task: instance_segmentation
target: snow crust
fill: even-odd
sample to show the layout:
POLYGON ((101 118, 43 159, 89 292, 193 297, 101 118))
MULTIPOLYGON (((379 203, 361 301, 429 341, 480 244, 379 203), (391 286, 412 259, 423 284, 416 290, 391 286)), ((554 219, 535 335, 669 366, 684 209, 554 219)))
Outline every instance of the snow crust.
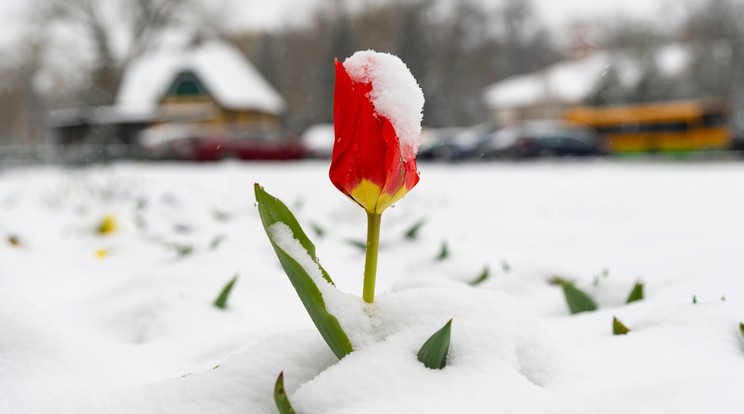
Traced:
MULTIPOLYGON (((744 314, 744 263, 741 258, 743 194, 734 190, 744 179, 741 163, 658 163, 634 162, 551 162, 462 165, 420 165, 430 179, 411 195, 405 208, 390 209, 383 222, 376 302, 366 307, 360 300, 363 254, 347 241, 364 238, 365 222, 355 207, 336 201, 325 163, 181 165, 116 164, 105 168, 33 168, 0 172, 0 413, 274 413, 273 384, 283 370, 289 398, 300 413, 461 412, 557 413, 739 413, 744 405, 744 340, 737 330, 744 314), (326 301, 354 342, 355 351, 339 362, 312 325, 266 238, 249 188, 256 181, 288 204, 306 229, 311 222, 325 229, 324 237, 311 234, 318 255, 339 289, 319 280, 326 301), (427 370, 415 357, 422 343, 453 317, 451 355, 444 370, 427 370), (600 305, 596 312, 570 315, 560 290, 545 281, 555 274, 571 279, 600 305), (224 311, 213 308, 212 302, 235 273, 241 274, 224 311), (97 237, 94 228, 105 213, 117 216, 119 232, 97 237), (639 277, 646 283, 646 299, 625 305, 625 299, 639 277), (615 315, 632 330, 627 336, 612 336, 610 328, 615 315), (401 236, 423 216, 427 219, 414 242, 401 236), (193 254, 178 257, 170 243, 192 243, 193 254), (487 265, 491 276, 477 288, 468 285, 487 265), (443 261, 434 260, 445 239, 451 255, 443 261), (5 242, 11 233, 23 243, 17 248, 5 242), (107 249, 108 257, 96 258, 97 249, 107 249), (216 236, 223 236, 218 248, 210 247, 216 236)), ((319 270, 284 225, 272 229, 275 240, 317 278, 319 270)))
POLYGON ((369 97, 373 104, 377 114, 386 118, 391 122, 400 140, 402 157, 406 161, 414 158, 420 145, 421 123, 423 116, 424 94, 408 68, 398 57, 388 53, 382 53, 369 50, 358 51, 344 61, 343 65, 352 80, 357 83, 371 84, 372 88, 369 97))

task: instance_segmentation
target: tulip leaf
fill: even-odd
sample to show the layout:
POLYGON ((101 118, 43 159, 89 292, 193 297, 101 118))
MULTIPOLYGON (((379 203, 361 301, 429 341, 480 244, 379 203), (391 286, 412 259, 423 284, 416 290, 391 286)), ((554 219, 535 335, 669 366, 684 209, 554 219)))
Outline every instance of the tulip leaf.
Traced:
POLYGON ((636 301, 642 300, 644 297, 644 287, 643 283, 639 282, 636 282, 626 301, 626 303, 630 303, 636 301))
POLYGON ((238 279, 238 274, 236 274, 224 287, 221 292, 218 296, 214 303, 214 306, 220 309, 225 309, 227 306, 227 301, 231 292, 233 287, 238 279))
POLYGON ((472 286, 476 286, 482 283, 489 278, 490 274, 490 270, 488 266, 486 266, 483 271, 482 271, 478 277, 470 282, 468 283, 472 286))
POLYGON ((427 368, 436 369, 441 369, 445 367, 450 344, 452 318, 443 327, 432 335, 422 346, 417 355, 418 360, 424 364, 427 368))
POLYGON ((742 337, 744 337, 744 323, 740 323, 739 326, 739 330, 742 337))
POLYGON ((295 414, 295 411, 292 406, 287 396, 284 388, 283 377, 283 372, 281 372, 278 377, 275 383, 274 392, 274 400, 277 408, 280 414, 295 414))
POLYGON ((285 272, 301 300, 305 308, 321 335, 334 353, 339 359, 351 352, 352 348, 349 338, 343 330, 335 316, 328 312, 326 305, 320 290, 313 279, 302 266, 273 240, 268 228, 275 223, 280 222, 285 224, 292 231, 293 235, 313 261, 317 263, 324 279, 333 285, 331 278, 318 262, 315 251, 315 247, 303 231, 296 219, 283 202, 265 192, 263 188, 255 184, 255 194, 262 223, 269 239, 285 272))
POLYGON ((586 293, 575 287, 572 282, 558 277, 551 280, 552 284, 560 285, 562 287, 567 304, 572 315, 573 314, 589 311, 593 311, 597 309, 597 306, 591 298, 586 293))
POLYGON ((423 218, 418 221, 404 234, 404 238, 409 240, 413 240, 417 239, 419 230, 420 230, 422 226, 426 223, 426 219, 423 219, 423 218))
POLYGON ((449 250, 448 245, 446 241, 443 241, 441 246, 440 251, 436 258, 436 261, 442 261, 449 257, 449 250))
POLYGON ((612 325, 613 335, 624 335, 631 331, 630 330, 630 329, 625 326, 620 320, 615 317, 613 317, 613 321, 612 325))

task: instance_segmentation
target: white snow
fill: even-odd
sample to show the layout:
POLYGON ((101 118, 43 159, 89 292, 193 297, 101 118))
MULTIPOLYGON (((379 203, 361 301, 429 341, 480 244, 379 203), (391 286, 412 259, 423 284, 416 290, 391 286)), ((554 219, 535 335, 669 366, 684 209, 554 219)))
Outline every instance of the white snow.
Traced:
POLYGON ((371 50, 359 51, 344 61, 343 65, 353 82, 373 85, 369 97, 373 104, 377 114, 386 118, 391 122, 400 140, 402 158, 406 161, 415 157, 420 144, 422 114, 424 102, 424 94, 406 65, 398 57, 388 53, 379 53, 371 50))
POLYGON ((269 84, 253 66, 236 48, 223 42, 212 40, 196 45, 182 46, 169 45, 153 51, 132 63, 125 72, 116 102, 120 107, 150 108, 156 106, 181 71, 191 71, 195 73, 218 102, 226 108, 235 109, 254 109, 276 114, 283 112, 285 104, 278 92, 269 84))
POLYGON ((347 240, 364 240, 366 219, 356 206, 338 202, 337 191, 327 179, 327 163, 180 165, 116 164, 106 167, 67 169, 45 167, 0 172, 0 413, 274 413, 273 382, 282 370, 289 398, 299 413, 462 412, 563 413, 739 413, 744 402, 744 341, 737 328, 744 319, 744 263, 741 259, 744 197, 738 189, 744 178, 744 164, 730 163, 607 161, 440 165, 420 164, 422 180, 403 205, 384 213, 375 304, 366 307, 360 299, 364 255, 347 240), (354 343, 355 351, 339 362, 316 331, 277 260, 259 219, 251 188, 255 181, 287 203, 317 247, 317 255, 339 289, 319 279, 318 268, 283 224, 272 229, 273 238, 317 279, 325 299, 354 343), (427 369, 415 359, 419 346, 453 317, 449 363, 442 371, 427 369), (572 279, 600 305, 596 312, 570 315, 560 289, 545 282, 554 275, 572 279), (211 306, 221 289, 237 272, 240 276, 224 311, 211 306), (105 237, 94 230, 105 214, 114 214, 120 230, 105 237), (646 299, 626 305, 624 301, 637 279, 645 281, 646 299), (632 329, 628 336, 611 335, 613 315, 632 329), (415 241, 401 237, 419 219, 427 219, 415 241), (475 289, 466 284, 488 266, 491 277, 475 289), (194 253, 179 257, 171 244, 192 244, 194 253), (451 254, 443 261, 434 260, 444 240, 451 254), (12 235, 22 243, 14 248, 5 240, 12 235), (315 235, 310 225, 323 227, 324 236, 315 235), (95 257, 98 249, 108 250, 106 258, 95 257))

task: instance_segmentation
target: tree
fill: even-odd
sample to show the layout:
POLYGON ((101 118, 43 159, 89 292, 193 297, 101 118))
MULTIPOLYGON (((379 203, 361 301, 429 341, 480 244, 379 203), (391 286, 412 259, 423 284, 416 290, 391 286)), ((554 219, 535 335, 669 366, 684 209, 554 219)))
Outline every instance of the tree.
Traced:
POLYGON ((744 4, 736 0, 710 0, 691 6, 684 26, 682 36, 691 46, 691 56, 693 56, 689 73, 689 82, 694 85, 696 94, 703 97, 710 96, 729 98, 740 110, 744 110, 744 28, 741 23, 744 19, 744 4))
POLYGON ((45 137, 44 122, 45 108, 41 98, 34 87, 34 80, 39 71, 41 65, 39 52, 42 45, 37 42, 29 42, 26 48, 19 50, 11 56, 9 52, 4 52, 0 59, 0 109, 0 143, 22 145, 41 143, 45 137))
MULTIPOLYGON (((38 0, 29 3, 37 25, 52 34, 55 27, 75 31, 79 31, 91 56, 90 79, 90 87, 84 94, 84 99, 91 104, 107 104, 112 102, 118 89, 124 67, 133 60, 146 52, 156 44, 166 30, 195 18, 199 15, 193 2, 189 0, 176 1, 170 0, 38 0)), ((50 47, 60 47, 50 41, 50 47)), ((80 52, 73 55, 80 56, 80 52)))
POLYGON ((480 0, 464 0, 460 2, 448 2, 433 0, 409 0, 405 1, 372 2, 362 8, 346 10, 344 1, 327 2, 306 25, 288 28, 270 35, 273 53, 269 53, 261 46, 267 35, 245 34, 235 37, 236 42, 285 98, 287 105, 286 125, 298 132, 315 123, 332 122, 334 58, 345 59, 355 50, 373 49, 398 55, 415 76, 425 95, 424 124, 430 126, 467 125, 482 121, 489 116, 481 99, 483 88, 507 76, 537 69, 560 58, 532 9, 522 5, 523 1, 511 0, 508 8, 486 9, 480 0))

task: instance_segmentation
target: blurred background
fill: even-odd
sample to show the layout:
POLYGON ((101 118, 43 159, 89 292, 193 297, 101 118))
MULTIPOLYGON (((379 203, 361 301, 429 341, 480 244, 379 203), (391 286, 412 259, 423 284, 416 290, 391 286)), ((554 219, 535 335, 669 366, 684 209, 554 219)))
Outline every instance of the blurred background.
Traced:
POLYGON ((742 149, 744 121, 744 2, 737 0, 644 1, 596 0, 589 1, 513 0, 305 0, 301 1, 217 0, 1 0, 0 11, 0 166, 52 163, 82 164, 117 159, 181 160, 260 159, 294 159, 329 157, 332 144, 334 57, 343 60, 357 50, 371 49, 397 54, 415 75, 426 97, 421 158, 442 161, 460 161, 565 156, 653 156, 734 158, 742 149))

